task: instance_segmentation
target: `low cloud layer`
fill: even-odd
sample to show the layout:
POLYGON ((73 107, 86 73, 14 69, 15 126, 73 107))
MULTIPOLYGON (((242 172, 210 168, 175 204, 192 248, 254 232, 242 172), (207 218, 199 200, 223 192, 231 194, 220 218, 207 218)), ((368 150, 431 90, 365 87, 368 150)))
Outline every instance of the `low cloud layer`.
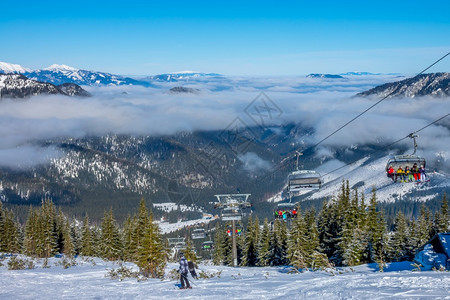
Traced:
MULTIPOLYGON (((247 125, 266 125, 296 122, 315 129, 315 134, 308 139, 307 143, 316 143, 373 104, 377 100, 366 98, 352 98, 357 93, 395 78, 376 76, 359 77, 355 79, 331 80, 286 77, 268 78, 237 78, 223 82, 214 81, 192 82, 183 85, 201 90, 199 94, 173 94, 166 92, 172 87, 181 83, 162 84, 159 88, 121 87, 88 88, 94 97, 81 99, 58 96, 38 96, 23 100, 1 99, 0 104, 0 164, 5 166, 30 165, 44 162, 47 158, 61 155, 54 149, 36 147, 38 141, 60 137, 81 137, 89 135, 120 134, 143 135, 164 135, 183 131, 224 129, 238 117, 247 125), (263 101, 276 106, 270 119, 258 96, 262 90, 269 97, 263 101), (260 111, 261 115, 255 116, 254 111, 260 111), (252 112, 249 108, 257 109, 252 112)), ((380 142, 391 143, 423 127, 449 112, 449 99, 422 98, 418 99, 387 99, 363 116, 321 144, 320 152, 327 156, 327 147, 380 142)), ((419 151, 434 157, 439 152, 447 165, 450 158, 449 148, 450 142, 450 117, 440 123, 429 127, 419 133, 419 151)), ((243 156, 244 161, 256 158, 243 156)), ((404 144, 412 146, 412 142, 408 140, 404 144)))

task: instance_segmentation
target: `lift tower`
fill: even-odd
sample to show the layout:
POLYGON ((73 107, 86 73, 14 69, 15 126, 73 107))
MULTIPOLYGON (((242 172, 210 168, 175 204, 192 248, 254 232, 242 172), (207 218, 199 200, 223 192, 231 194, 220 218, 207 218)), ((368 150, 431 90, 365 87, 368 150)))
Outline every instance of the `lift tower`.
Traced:
POLYGON ((248 202, 248 197, 252 194, 219 194, 214 196, 219 200, 214 207, 221 209, 221 217, 222 221, 232 221, 232 246, 233 266, 236 267, 237 265, 237 258, 236 235, 236 225, 235 221, 241 220, 243 214, 242 210, 246 208, 250 208, 252 203, 248 202))

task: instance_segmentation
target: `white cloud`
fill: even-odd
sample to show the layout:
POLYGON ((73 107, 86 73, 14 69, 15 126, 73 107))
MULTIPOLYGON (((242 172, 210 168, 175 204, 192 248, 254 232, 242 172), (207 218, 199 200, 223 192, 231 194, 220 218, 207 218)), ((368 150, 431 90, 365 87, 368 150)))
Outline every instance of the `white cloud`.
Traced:
POLYGON ((271 169, 272 165, 270 162, 265 160, 261 158, 255 153, 251 152, 247 152, 247 153, 238 155, 238 159, 244 164, 244 169, 252 173, 258 171, 271 169))
MULTIPOLYGON (((162 83, 158 88, 148 88, 128 86, 116 87, 88 88, 94 97, 81 99, 58 96, 39 96, 24 100, 11 100, 3 99, 0 103, 0 149, 8 159, 0 159, 0 164, 13 164, 17 157, 17 165, 23 161, 19 156, 8 156, 19 147, 26 147, 28 152, 40 151, 38 146, 26 146, 40 140, 61 137, 82 137, 88 135, 101 135, 110 133, 140 135, 151 135, 172 134, 180 131, 205 130, 220 130, 226 128, 236 117, 240 117, 248 125, 258 125, 246 115, 244 109, 263 91, 283 111, 271 120, 266 120, 266 125, 287 122, 297 122, 314 129, 316 133, 306 141, 313 143, 319 141, 377 101, 369 98, 352 98, 356 93, 393 79, 392 76, 376 76, 360 77, 354 76, 344 80, 324 80, 300 77, 234 77, 222 83, 214 79, 201 82, 177 83, 162 83), (200 94, 171 94, 167 92, 169 88, 177 85, 181 85, 200 89, 200 94)), ((321 144, 326 147, 380 142, 386 144, 393 142, 424 126, 448 112, 449 99, 420 98, 422 99, 387 99, 357 120, 321 144)), ((419 133, 419 152, 425 152, 434 157, 436 152, 442 152, 448 163, 448 145, 450 145, 450 133, 447 126, 433 125, 419 133)), ((241 158, 245 161, 253 159, 258 162, 257 158, 249 156, 241 158)), ((450 126, 448 118, 442 122, 450 126)), ((409 146, 413 144, 409 141, 405 141, 409 146)), ((43 162, 37 157, 35 162, 43 162)), ((54 152, 47 151, 49 155, 54 152)))

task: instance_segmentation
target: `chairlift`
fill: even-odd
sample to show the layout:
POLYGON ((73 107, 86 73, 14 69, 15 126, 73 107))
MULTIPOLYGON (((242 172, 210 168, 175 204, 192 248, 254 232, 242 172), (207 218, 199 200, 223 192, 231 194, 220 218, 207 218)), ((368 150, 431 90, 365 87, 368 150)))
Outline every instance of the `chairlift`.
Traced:
POLYGON ((274 217, 277 219, 281 219, 285 220, 287 219, 296 218, 297 216, 297 210, 296 203, 286 202, 288 203, 281 203, 277 204, 277 206, 274 212, 274 217))
POLYGON ((320 189, 322 183, 320 174, 313 170, 299 170, 298 164, 299 158, 304 153, 298 152, 297 153, 296 171, 292 172, 288 175, 287 181, 288 181, 287 187, 287 191, 289 194, 305 190, 315 190, 320 189))
POLYGON ((206 241, 202 243, 202 249, 205 250, 209 251, 213 250, 214 246, 214 242, 212 241, 206 241))
POLYGON ((397 155, 392 158, 389 159, 386 165, 385 169, 387 177, 391 177, 392 176, 388 171, 391 166, 395 171, 401 166, 404 171, 407 166, 411 170, 415 164, 417 168, 418 168, 422 166, 425 168, 426 164, 426 159, 415 154, 416 152, 417 146, 416 139, 414 138, 418 137, 418 136, 411 133, 411 134, 407 136, 412 139, 413 139, 414 145, 414 150, 412 154, 401 155, 397 155))
POLYGON ((192 239, 202 239, 206 237, 206 234, 205 229, 199 228, 195 229, 194 229, 192 233, 192 239))
POLYGON ((233 220, 238 221, 242 219, 242 216, 243 214, 240 208, 238 207, 227 207, 223 209, 221 213, 221 219, 224 221, 231 221, 233 220))
MULTIPOLYGON (((235 226, 235 232, 237 236, 241 236, 242 234, 242 229, 241 225, 237 224, 235 226)), ((227 234, 228 236, 232 236, 232 226, 228 226, 227 230, 227 234)))

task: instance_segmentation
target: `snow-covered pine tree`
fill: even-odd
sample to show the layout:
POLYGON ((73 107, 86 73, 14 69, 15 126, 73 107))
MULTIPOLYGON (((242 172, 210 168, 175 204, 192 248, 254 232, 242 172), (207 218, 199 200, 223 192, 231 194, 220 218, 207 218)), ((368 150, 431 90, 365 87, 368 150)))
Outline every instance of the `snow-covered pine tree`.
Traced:
POLYGON ((37 253, 39 257, 48 258, 52 256, 59 251, 57 240, 56 221, 56 209, 51 199, 45 199, 42 203, 40 210, 38 212, 38 224, 39 229, 37 230, 39 238, 37 242, 38 248, 38 253, 37 253))
POLYGON ((275 220, 270 240, 269 261, 271 266, 278 266, 287 264, 288 260, 287 255, 287 227, 286 223, 282 220, 275 220))
POLYGON ((271 237, 271 231, 269 225, 267 217, 264 221, 262 230, 258 244, 258 265, 261 266, 269 266, 270 262, 270 257, 271 243, 270 245, 271 237))
POLYGON ((384 263, 386 260, 389 248, 389 238, 387 232, 387 226, 382 213, 383 212, 377 211, 377 205, 376 192, 373 188, 372 195, 368 209, 367 218, 367 226, 366 230, 368 235, 367 252, 370 262, 376 262, 380 264, 384 263))
POLYGON ((290 264, 292 264, 295 269, 304 269, 308 267, 308 261, 307 248, 309 242, 307 238, 307 226, 304 218, 299 207, 298 210, 297 217, 293 220, 289 234, 288 241, 288 249, 287 253, 290 264))
POLYGON ((105 259, 112 260, 117 260, 121 258, 122 252, 122 243, 120 235, 119 228, 114 217, 113 213, 112 208, 107 212, 105 211, 101 226, 101 247, 100 245, 101 253, 101 257, 105 259))
POLYGON ((367 244, 366 235, 364 229, 364 212, 360 212, 360 205, 357 190, 355 190, 354 195, 350 201, 348 209, 345 214, 342 223, 342 230, 337 252, 342 258, 342 265, 352 266, 361 264, 364 259, 364 252, 367 244))
POLYGON ((258 261, 257 259, 258 257, 257 246, 258 248, 258 237, 257 230, 258 232, 257 223, 258 223, 256 219, 254 224, 252 217, 250 215, 247 225, 247 229, 244 234, 243 238, 244 242, 242 256, 241 266, 256 266, 258 261))
POLYGON ((411 258, 411 243, 409 227, 406 218, 402 212, 398 212, 395 219, 394 224, 394 231, 391 238, 391 245, 390 249, 391 249, 389 257, 393 261, 400 261, 407 260, 411 258))
POLYGON ((325 200, 324 202, 318 216, 317 222, 317 226, 319 235, 319 243, 320 251, 325 254, 330 258, 334 251, 334 247, 333 236, 331 232, 332 220, 333 217, 331 207, 325 200))
POLYGON ((7 209, 3 209, 0 201, 0 252, 20 253, 22 247, 22 243, 20 233, 20 225, 16 219, 14 213, 7 209))
POLYGON ((440 233, 449 232, 450 230, 450 217, 449 213, 448 202, 446 193, 444 193, 441 206, 440 211, 435 214, 434 228, 434 233, 440 233))
POLYGON ((431 215, 431 213, 422 203, 420 211, 420 214, 416 223, 416 237, 415 235, 416 240, 415 244, 413 246, 416 248, 420 247, 426 243, 431 237, 431 236, 433 229, 433 225, 431 215))
POLYGON ((31 205, 28 212, 28 216, 25 225, 24 248, 25 254, 29 256, 36 256, 37 254, 37 221, 38 223, 37 217, 37 213, 33 208, 31 205))

